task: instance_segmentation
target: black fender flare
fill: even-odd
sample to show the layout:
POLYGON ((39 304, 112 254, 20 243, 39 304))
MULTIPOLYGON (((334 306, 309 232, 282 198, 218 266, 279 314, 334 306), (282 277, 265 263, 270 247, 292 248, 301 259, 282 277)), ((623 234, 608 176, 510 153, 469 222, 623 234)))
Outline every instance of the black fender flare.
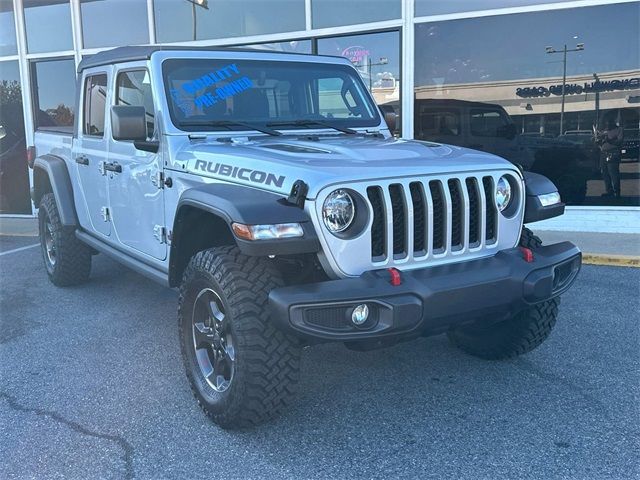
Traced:
POLYGON ((526 196, 524 223, 526 224, 560 216, 564 213, 565 208, 565 204, 561 202, 557 204, 544 207, 537 196, 547 194, 558 192, 558 190, 551 180, 544 176, 533 172, 523 172, 526 196))
POLYGON ((182 245, 189 242, 184 240, 185 235, 197 235, 199 232, 188 232, 183 222, 185 210, 200 210, 213 215, 225 223, 233 239, 243 254, 254 256, 289 255, 315 253, 321 249, 313 224, 305 211, 290 203, 281 195, 244 186, 217 183, 199 186, 185 190, 181 195, 178 203, 171 236, 170 271, 179 271, 183 260, 180 252, 182 245), (303 237, 271 240, 248 241, 234 236, 231 225, 235 222, 249 225, 291 223, 300 223, 304 232, 303 237))
POLYGON ((43 195, 49 191, 48 185, 50 185, 51 192, 53 192, 60 217, 61 223, 66 226, 78 226, 78 221, 77 212, 76 212, 72 185, 66 163, 62 158, 50 154, 46 154, 35 159, 33 167, 34 185, 31 191, 31 198, 37 208, 43 195))

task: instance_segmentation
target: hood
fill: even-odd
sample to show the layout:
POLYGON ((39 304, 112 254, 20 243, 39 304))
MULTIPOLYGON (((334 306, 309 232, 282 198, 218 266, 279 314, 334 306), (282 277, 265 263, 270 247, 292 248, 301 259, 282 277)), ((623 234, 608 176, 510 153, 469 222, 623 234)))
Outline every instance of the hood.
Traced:
POLYGON ((189 141, 176 153, 175 160, 184 170, 197 175, 256 186, 287 194, 296 180, 302 180, 309 185, 309 198, 313 198, 320 189, 330 184, 357 181, 420 176, 449 173, 474 172, 501 169, 516 169, 512 164, 495 155, 454 146, 419 141, 369 136, 355 136, 336 135, 321 137, 262 137, 249 139, 245 137, 222 141, 209 138, 189 141))

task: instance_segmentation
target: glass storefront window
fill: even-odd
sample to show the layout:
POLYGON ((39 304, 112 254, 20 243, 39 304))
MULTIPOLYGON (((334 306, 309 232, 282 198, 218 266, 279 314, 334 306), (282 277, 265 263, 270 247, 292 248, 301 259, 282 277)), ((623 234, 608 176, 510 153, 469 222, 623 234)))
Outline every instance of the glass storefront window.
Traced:
POLYGON ((27 48, 30 53, 36 53, 69 50, 73 49, 73 43, 71 27, 71 16, 69 0, 24 0, 24 16, 27 41, 27 48))
POLYGON ((560 3, 573 0, 481 0, 483 1, 473 0, 415 0, 415 16, 424 16, 486 10, 500 8, 530 6, 539 4, 560 3))
POLYGON ((393 108, 400 120, 400 38, 398 30, 368 34, 322 38, 317 41, 318 54, 348 57, 360 73, 366 85, 372 93, 377 104, 382 106, 387 105, 393 108))
POLYGON ((241 1, 211 0, 202 1, 201 3, 184 0, 154 0, 154 10, 157 42, 174 42, 235 37, 305 30, 305 0, 245 0, 241 1))
POLYGON ((640 165, 638 158, 640 83, 639 2, 484 17, 417 24, 415 28, 415 138, 445 142, 495 153, 532 171, 546 175, 556 183, 565 202, 572 204, 605 205, 640 205, 640 165), (616 147, 616 171, 610 181, 603 176, 603 145, 594 134, 594 129, 604 132, 611 124, 619 125, 624 131, 624 141, 616 147), (460 131, 453 136, 443 113, 461 116, 460 131), (568 48, 566 64, 567 77, 563 95, 562 81, 565 44, 568 48), (617 170, 622 184, 617 188, 617 170))
POLYGON ((358 24, 397 19, 401 18, 401 0, 312 0, 312 23, 314 28, 320 28, 358 24))
POLYGON ((17 45, 13 7, 13 0, 0 0, 0 56, 14 55, 17 54, 17 45))
POLYGON ((84 48, 108 47, 113 46, 147 44, 149 40, 147 9, 147 3, 143 0, 81 0, 81 13, 83 41, 84 48), (114 29, 117 29, 117 34, 114 34, 114 29))
POLYGON ((0 213, 29 214, 31 210, 29 195, 29 185, 27 165, 22 96, 18 62, 14 61, 0 62, 0 204, 0 213))
POLYGON ((293 41, 282 42, 266 43, 245 45, 244 48, 250 48, 260 50, 274 51, 292 53, 312 54, 312 45, 311 40, 291 40, 293 41))
POLYGON ((34 121, 37 128, 45 128, 68 127, 73 126, 75 114, 75 80, 76 76, 75 69, 75 63, 73 59, 56 60, 39 61, 32 63, 32 86, 34 93, 34 121))

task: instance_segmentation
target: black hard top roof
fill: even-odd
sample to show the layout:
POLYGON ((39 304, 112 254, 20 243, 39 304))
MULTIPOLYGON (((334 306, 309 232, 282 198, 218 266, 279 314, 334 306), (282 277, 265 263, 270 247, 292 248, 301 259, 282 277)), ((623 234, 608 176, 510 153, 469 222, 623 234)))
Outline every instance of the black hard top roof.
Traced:
POLYGON ((161 51, 232 51, 257 53, 284 54, 309 56, 311 54, 254 49, 244 47, 209 47, 179 46, 153 45, 151 46, 131 46, 119 47, 102 51, 82 60, 78 66, 78 73, 85 69, 103 65, 141 60, 148 60, 154 52, 161 51))
POLYGON ((479 107, 486 107, 488 106, 493 107, 504 108, 499 104, 495 103, 474 101, 457 99, 445 99, 430 98, 426 99, 416 99, 416 103, 419 105, 422 104, 426 104, 432 106, 452 106, 465 107, 463 106, 472 107, 474 106, 479 107))

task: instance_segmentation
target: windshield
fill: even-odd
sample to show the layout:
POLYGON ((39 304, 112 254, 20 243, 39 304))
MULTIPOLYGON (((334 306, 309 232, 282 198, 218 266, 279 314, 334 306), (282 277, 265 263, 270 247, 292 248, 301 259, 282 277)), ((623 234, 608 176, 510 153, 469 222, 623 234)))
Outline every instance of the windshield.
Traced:
POLYGON ((247 124, 278 129, 370 127, 380 125, 380 116, 355 69, 347 65, 273 61, 208 59, 168 59, 163 62, 163 73, 171 119, 178 128, 189 131, 216 130, 248 130, 247 124))

